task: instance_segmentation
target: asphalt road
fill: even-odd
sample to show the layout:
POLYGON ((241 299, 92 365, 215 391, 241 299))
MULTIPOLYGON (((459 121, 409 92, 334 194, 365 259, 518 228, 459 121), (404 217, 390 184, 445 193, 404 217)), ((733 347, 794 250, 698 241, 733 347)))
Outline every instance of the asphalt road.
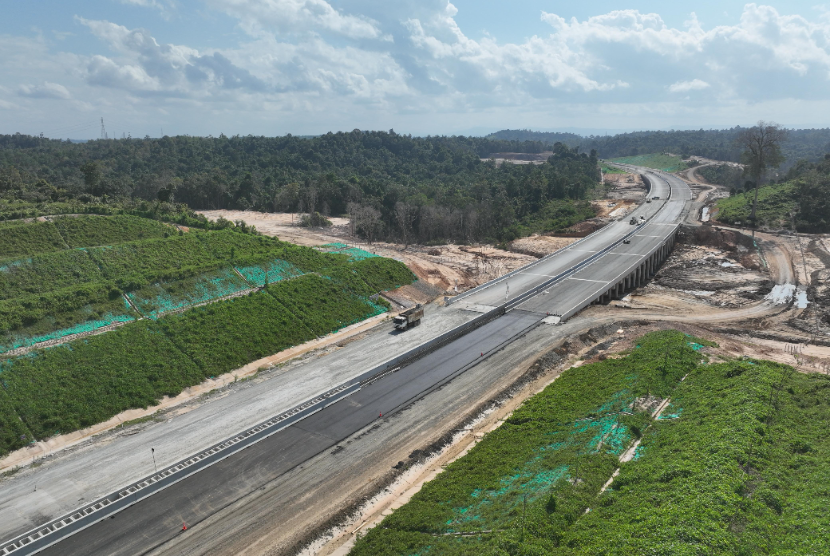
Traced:
MULTIPOLYGON (((547 312, 565 313, 564 307, 573 305, 637 263, 641 255, 664 240, 671 226, 678 222, 689 198, 689 190, 682 181, 672 176, 649 173, 653 188, 650 194, 664 199, 672 188, 672 200, 661 210, 663 201, 644 204, 632 214, 638 218, 642 214, 651 219, 639 232, 630 245, 621 245, 592 264, 551 288, 548 293, 535 296, 516 309, 392 374, 367 386, 355 394, 268 438, 51 547, 41 553, 66 555, 125 554, 143 554, 176 538, 184 523, 197 524, 272 481, 356 433, 405 406, 480 360, 481 354, 491 352, 537 325, 547 312)), ((586 259, 631 231, 629 216, 604 228, 600 233, 510 279, 510 298, 515 297, 586 259)), ((504 291, 497 285, 469 296, 465 303, 494 306, 504 302, 504 291)))
POLYGON ((181 534, 182 524, 195 525, 235 501, 303 463, 322 451, 329 449, 356 432, 383 418, 380 413, 390 416, 430 389, 471 364, 481 360, 481 355, 496 350, 506 342, 534 327, 540 320, 539 315, 518 310, 514 310, 406 367, 365 387, 356 393, 248 448, 92 526, 41 552, 50 555, 132 555, 143 554, 181 534))
POLYGON ((586 260, 633 230, 629 222, 631 217, 638 219, 642 216, 649 220, 629 245, 621 245, 572 277, 556 286, 556 293, 538 295, 522 305, 524 309, 565 315, 570 307, 586 298, 635 262, 635 255, 647 253, 649 249, 661 243, 665 238, 667 231, 660 228, 679 222, 680 214, 690 198, 690 191, 683 181, 669 174, 643 171, 653 184, 649 197, 658 196, 660 200, 643 204, 626 217, 608 225, 589 237, 526 269, 505 280, 471 294, 456 302, 460 306, 496 306, 520 295, 586 260), (671 200, 665 201, 671 188, 671 200))

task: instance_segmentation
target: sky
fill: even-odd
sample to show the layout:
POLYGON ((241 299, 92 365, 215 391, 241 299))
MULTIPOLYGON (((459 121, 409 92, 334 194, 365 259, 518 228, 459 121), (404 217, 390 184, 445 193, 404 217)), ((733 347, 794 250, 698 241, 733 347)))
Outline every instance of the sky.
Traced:
POLYGON ((87 140, 101 136, 101 117, 109 138, 173 135, 315 135, 330 131, 389 130, 416 135, 481 135, 505 128, 602 134, 647 129, 727 128, 766 120, 797 128, 830 127, 830 4, 806 0, 748 3, 729 0, 688 2, 647 0, 574 2, 531 0, 394 0, 84 0, 0 0, 0 134, 18 133, 87 140))

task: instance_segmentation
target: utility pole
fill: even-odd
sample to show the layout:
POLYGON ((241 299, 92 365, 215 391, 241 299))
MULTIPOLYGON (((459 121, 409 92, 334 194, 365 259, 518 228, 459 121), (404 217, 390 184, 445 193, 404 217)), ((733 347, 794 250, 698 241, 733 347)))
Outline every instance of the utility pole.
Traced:
MULTIPOLYGON (((802 258, 802 262, 805 275, 805 280, 809 282, 809 276, 804 252, 802 243, 796 227, 795 218, 795 213, 793 210, 790 215, 793 228, 802 258)), ((819 326, 818 311, 814 309, 815 323, 813 338, 811 339, 811 343, 815 343, 815 340, 819 334, 819 326)), ((808 284, 804 284, 806 298, 808 284)), ((798 293, 796 289, 796 295, 798 293)))

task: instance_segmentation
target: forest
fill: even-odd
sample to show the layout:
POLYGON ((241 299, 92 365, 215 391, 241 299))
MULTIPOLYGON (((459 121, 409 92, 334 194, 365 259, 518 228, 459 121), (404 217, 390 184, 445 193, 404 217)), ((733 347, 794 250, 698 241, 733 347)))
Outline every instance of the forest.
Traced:
POLYGON ((33 205, 76 201, 91 204, 123 200, 186 204, 190 209, 231 209, 294 212, 322 215, 314 223, 324 224, 326 215, 350 215, 355 222, 355 232, 368 239, 390 239, 403 242, 480 241, 507 241, 532 232, 561 230, 593 214, 583 202, 599 181, 596 153, 581 152, 565 145, 465 137, 415 137, 388 132, 329 133, 318 137, 173 137, 90 141, 82 144, 15 134, 0 137, 0 215, 23 203, 33 205), (484 160, 491 152, 551 152, 547 162, 539 165, 500 165, 484 160))
MULTIPOLYGON (((717 160, 741 162, 742 149, 735 141, 742 128, 738 126, 730 129, 718 130, 643 131, 613 135, 580 137, 573 134, 538 132, 527 130, 502 130, 487 137, 496 140, 529 141, 550 145, 556 142, 562 142, 573 148, 579 148, 583 153, 594 149, 602 159, 624 157, 663 152, 669 152, 683 156, 695 155, 717 160)), ((782 146, 782 154, 787 158, 781 170, 785 171, 802 159, 815 163, 830 151, 830 129, 790 129, 786 141, 782 146)))

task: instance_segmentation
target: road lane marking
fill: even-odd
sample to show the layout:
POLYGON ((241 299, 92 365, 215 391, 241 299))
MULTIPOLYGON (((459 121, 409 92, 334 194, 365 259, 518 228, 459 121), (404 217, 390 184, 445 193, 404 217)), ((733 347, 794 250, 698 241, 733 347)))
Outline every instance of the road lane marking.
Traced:
POLYGON ((570 249, 569 247, 569 250, 578 252, 582 252, 595 253, 599 251, 593 250, 588 250, 574 249, 570 249))
POLYGON ((645 255, 633 253, 624 253, 612 252, 608 254, 615 255, 635 256, 642 257, 647 256, 645 255))
POLYGON ((608 283, 608 281, 606 280, 596 280, 580 278, 570 277, 569 280, 575 280, 592 282, 603 283, 608 283))

